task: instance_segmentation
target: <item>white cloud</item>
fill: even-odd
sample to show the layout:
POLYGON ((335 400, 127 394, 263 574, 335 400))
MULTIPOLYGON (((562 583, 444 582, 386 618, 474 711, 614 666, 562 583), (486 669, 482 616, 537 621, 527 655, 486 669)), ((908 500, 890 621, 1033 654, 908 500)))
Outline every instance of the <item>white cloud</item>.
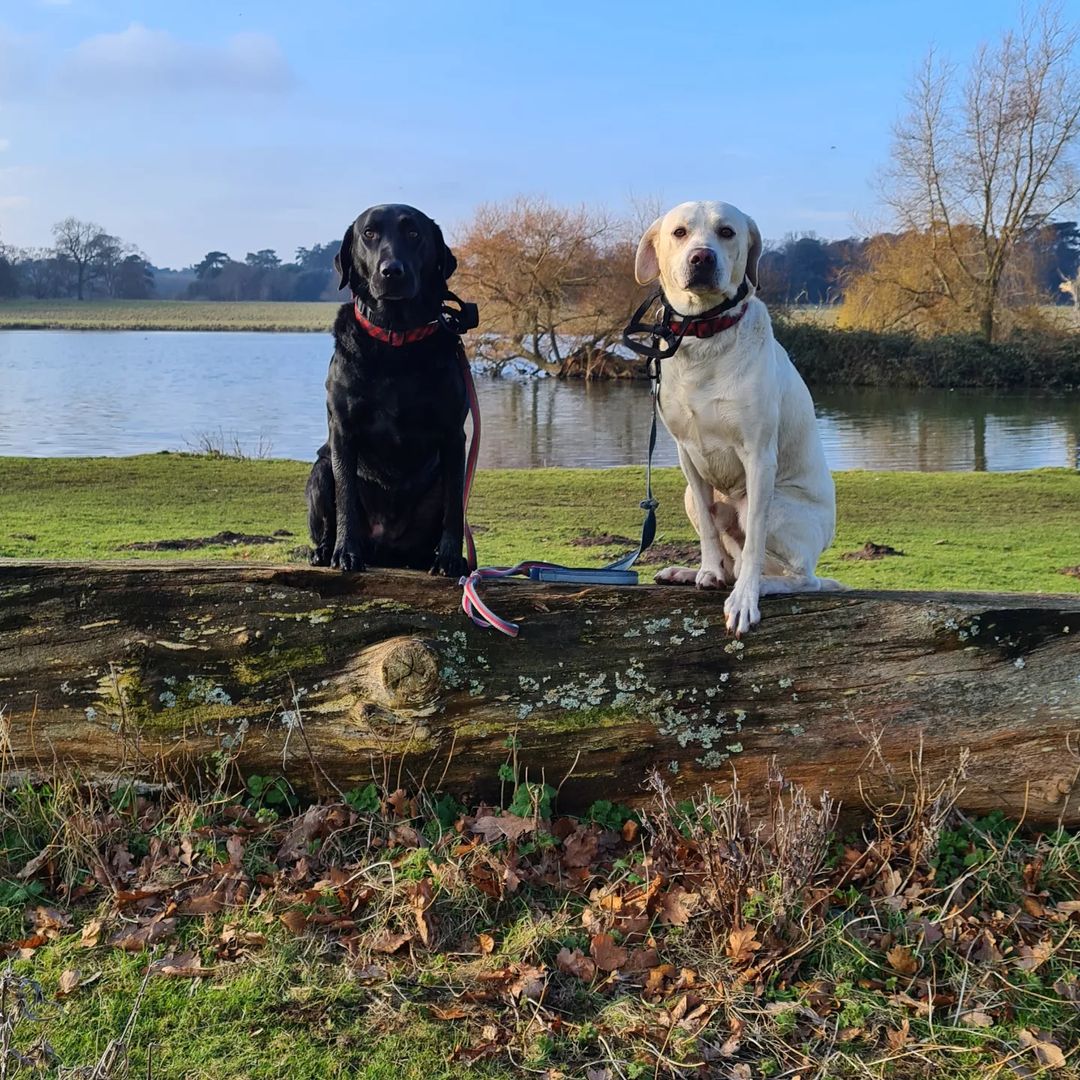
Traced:
POLYGON ((167 32, 132 23, 125 31, 97 35, 85 40, 69 52, 61 64, 60 75, 63 84, 80 92, 117 92, 143 95, 153 92, 243 92, 266 93, 284 91, 294 80, 285 56, 273 37, 259 33, 240 33, 229 38, 222 44, 206 44, 183 40, 167 32))
POLYGON ((27 196, 17 195, 0 195, 0 210, 4 210, 15 209, 29 204, 30 200, 27 196))
POLYGON ((0 138, 0 152, 7 151, 10 147, 10 140, 4 138, 0 138))

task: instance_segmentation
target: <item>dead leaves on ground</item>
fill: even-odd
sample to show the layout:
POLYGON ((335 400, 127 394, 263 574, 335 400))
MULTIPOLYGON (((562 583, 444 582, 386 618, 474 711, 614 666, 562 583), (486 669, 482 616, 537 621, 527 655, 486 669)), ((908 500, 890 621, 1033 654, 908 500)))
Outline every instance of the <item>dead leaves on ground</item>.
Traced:
MULTIPOLYGON (((550 822, 482 806, 442 834, 425 835, 415 802, 399 790, 383 800, 385 818, 357 844, 358 816, 348 805, 317 805, 286 821, 266 825, 241 806, 177 839, 153 835, 139 859, 102 824, 101 864, 69 896, 99 900, 98 914, 77 928, 67 912, 41 904, 27 908, 27 935, 6 947, 23 955, 71 934, 85 950, 105 947, 143 954, 144 970, 155 979, 202 979, 259 955, 275 934, 317 938, 329 956, 345 956, 353 980, 365 987, 415 975, 432 952, 449 956, 453 996, 423 1002, 433 1021, 469 1023, 472 1039, 454 1054, 463 1063, 503 1054, 512 1035, 500 1018, 529 1015, 533 1024, 560 1024, 568 992, 609 999, 622 994, 640 1003, 635 1033, 660 1045, 713 1032, 694 1052, 727 1075, 739 1075, 738 1056, 754 1044, 742 1018, 726 1006, 719 1035, 713 1014, 734 994, 768 1024, 796 1028, 803 1040, 827 1037, 897 1055, 911 1054, 929 1017, 951 1015, 961 1027, 985 1030, 1013 1019, 1000 988, 1003 974, 1041 979, 1059 963, 1058 950, 1080 923, 1080 901, 1052 899, 1041 883, 1042 863, 1035 859, 1023 869, 1023 892, 1006 911, 984 902, 976 891, 958 888, 945 904, 932 876, 887 841, 841 851, 834 871, 806 884, 798 898, 800 917, 778 909, 764 882, 748 885, 726 909, 697 840, 679 835, 667 851, 641 845, 640 824, 630 819, 618 830, 564 817, 550 822), (801 965, 809 937, 843 904, 836 898, 854 888, 869 918, 853 919, 842 931, 869 963, 856 984, 861 995, 875 995, 887 1020, 840 1024, 845 994, 826 978, 808 979, 801 965), (528 910, 542 920, 561 910, 565 937, 522 948, 498 921, 510 912, 528 910), (961 992, 947 981, 948 963, 973 965, 961 992), (183 931, 193 924, 207 928, 198 949, 183 931), (770 1000, 776 987, 798 1000, 770 1000)), ((1044 1069, 1059 1069, 1066 1059, 1055 1033, 1024 1029, 1014 1050, 1044 1069)), ((98 977, 81 964, 64 970, 56 990, 58 1000, 79 993, 98 977)), ((1080 979, 1069 971, 1052 980, 1053 994, 1080 1008, 1080 979)), ((721 856, 735 862, 741 851, 734 843, 721 856)))

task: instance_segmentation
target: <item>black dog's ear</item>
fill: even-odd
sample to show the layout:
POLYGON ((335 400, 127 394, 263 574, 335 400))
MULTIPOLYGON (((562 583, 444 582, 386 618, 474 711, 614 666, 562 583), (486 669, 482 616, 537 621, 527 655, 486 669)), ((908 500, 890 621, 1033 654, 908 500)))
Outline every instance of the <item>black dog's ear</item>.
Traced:
POLYGON ((436 264, 444 280, 448 280, 453 275, 457 268, 457 261, 452 251, 446 244, 441 229, 436 223, 432 222, 433 233, 436 250, 436 264))
POLYGON ((354 234, 354 228, 351 223, 344 235, 339 252, 334 258, 334 266, 340 277, 338 289, 342 290, 349 286, 353 267, 352 257, 354 234))

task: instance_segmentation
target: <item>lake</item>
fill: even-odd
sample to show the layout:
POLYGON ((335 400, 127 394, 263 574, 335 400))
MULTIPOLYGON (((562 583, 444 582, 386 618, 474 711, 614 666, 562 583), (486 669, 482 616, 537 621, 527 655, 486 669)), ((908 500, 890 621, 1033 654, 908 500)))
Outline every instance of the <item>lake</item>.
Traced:
MULTIPOLYGON (((40 331, 0 331, 0 455, 55 456, 118 455, 197 448, 204 435, 276 457, 309 459, 326 436, 324 381, 331 350, 330 336, 307 333, 241 333, 40 331)), ((838 388, 815 390, 820 429, 832 469, 929 470, 1011 470, 1047 466, 1079 467, 1080 393, 1058 396, 977 391, 838 388)), ((484 424, 481 465, 518 468, 549 466, 603 467, 642 463, 647 445, 650 405, 647 383, 569 383, 548 379, 521 382, 483 377, 476 379, 484 424)), ((656 454, 659 464, 676 464, 675 446, 663 431, 656 454)))

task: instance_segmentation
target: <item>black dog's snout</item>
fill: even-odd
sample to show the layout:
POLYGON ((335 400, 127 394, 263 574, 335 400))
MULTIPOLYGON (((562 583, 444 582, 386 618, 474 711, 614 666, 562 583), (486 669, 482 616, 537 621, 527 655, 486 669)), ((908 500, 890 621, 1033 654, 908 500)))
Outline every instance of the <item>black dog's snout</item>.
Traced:
POLYGON ((405 275, 405 269, 402 262, 396 259, 386 261, 380 264, 379 270, 380 276, 387 280, 402 279, 405 275))
POLYGON ((689 256, 689 262, 691 266, 701 269, 715 268, 716 264, 716 257, 714 252, 707 248, 697 248, 692 251, 689 256))

